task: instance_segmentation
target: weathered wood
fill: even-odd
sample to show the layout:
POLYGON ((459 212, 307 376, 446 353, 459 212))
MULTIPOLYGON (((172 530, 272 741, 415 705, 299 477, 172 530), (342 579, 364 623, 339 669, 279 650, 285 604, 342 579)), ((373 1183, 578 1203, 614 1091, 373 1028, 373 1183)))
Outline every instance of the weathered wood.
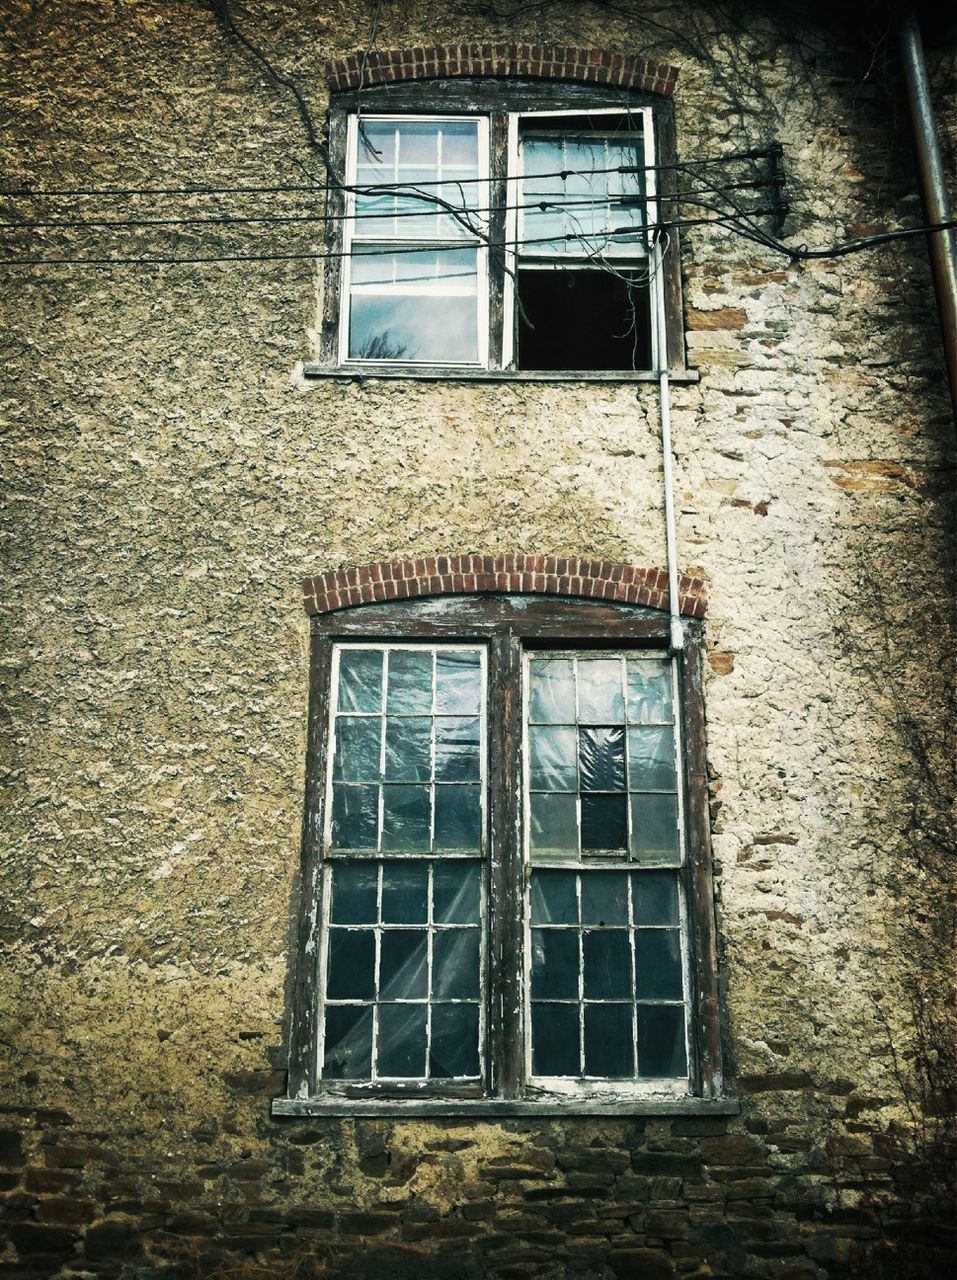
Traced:
POLYGON ((316 1098, 307 1100, 277 1098, 272 1100, 271 1115, 296 1117, 396 1115, 400 1105, 402 1117, 429 1116, 471 1116, 491 1118, 499 1116, 531 1117, 536 1116, 675 1116, 690 1115, 731 1116, 739 1113, 741 1104, 735 1099, 708 1099, 688 1096, 666 1097, 650 1097, 620 1100, 584 1101, 571 1097, 558 1101, 487 1099, 423 1099, 403 1098, 400 1103, 395 1099, 349 1099, 316 1098))
MULTIPOLYGON (((659 372, 650 370, 585 370, 529 371, 510 369, 472 369, 436 366, 410 366, 402 368, 368 368, 360 366, 331 367, 325 363, 305 362, 302 371, 305 378, 350 381, 385 380, 441 381, 483 383, 635 383, 658 383, 659 372)), ((677 384, 697 384, 700 380, 700 373, 695 369, 674 368, 669 371, 670 381, 677 384)), ((684 344, 682 332, 674 343, 669 335, 669 351, 682 352, 684 344)), ((666 271, 671 257, 670 253, 666 258, 666 271)))

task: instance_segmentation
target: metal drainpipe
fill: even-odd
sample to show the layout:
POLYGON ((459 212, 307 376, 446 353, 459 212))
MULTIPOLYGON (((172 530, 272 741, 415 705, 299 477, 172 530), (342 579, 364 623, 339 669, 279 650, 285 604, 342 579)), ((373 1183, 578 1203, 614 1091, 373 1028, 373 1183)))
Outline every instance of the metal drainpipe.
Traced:
POLYGON ((672 463, 672 443, 670 425, 670 395, 663 274, 664 268, 664 249, 659 240, 657 259, 657 280, 655 284, 657 319, 656 353, 659 366, 660 418, 663 465, 663 482, 667 569, 669 585, 670 629, 670 648, 677 653, 684 648, 684 636, 680 615, 680 600, 679 596, 672 463))
MULTIPOLYGON (((926 218, 929 223, 950 221, 952 216, 937 133, 919 25, 915 12, 910 10, 901 17, 899 27, 900 49, 914 131, 921 190, 926 218)), ((957 415, 957 241, 951 229, 928 234, 928 246, 948 371, 952 406, 957 415)))

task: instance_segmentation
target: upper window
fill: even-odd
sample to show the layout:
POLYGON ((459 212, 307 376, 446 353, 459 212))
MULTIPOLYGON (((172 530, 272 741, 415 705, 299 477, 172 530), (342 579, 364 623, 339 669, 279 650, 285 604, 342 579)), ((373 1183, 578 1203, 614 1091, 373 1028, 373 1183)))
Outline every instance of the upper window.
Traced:
POLYGON ((293 1097, 331 1101, 404 1097, 489 1104, 576 1100, 587 1105, 665 1096, 675 1099, 715 1091, 713 1000, 701 1002, 714 980, 702 966, 710 953, 710 902, 701 887, 707 857, 698 790, 689 784, 688 767, 700 754, 700 706, 676 659, 661 648, 667 631, 647 611, 618 606, 537 604, 517 610, 506 599, 449 607, 440 623, 416 605, 379 606, 326 620, 316 649, 317 685, 328 691, 312 709, 317 758, 307 832, 317 832, 303 918, 312 922, 300 979, 308 1027, 294 1047, 293 1097))
POLYGON ((481 85, 469 92, 458 82, 430 95, 448 109, 423 113, 428 86, 395 86, 363 95, 361 113, 351 104, 334 116, 333 138, 342 163, 343 189, 333 194, 341 215, 335 242, 342 252, 340 277, 328 289, 324 324, 327 355, 342 366, 387 366, 397 368, 634 371, 655 369, 678 342, 666 339, 658 317, 675 313, 675 240, 658 232, 670 172, 657 170, 659 153, 670 138, 665 106, 656 109, 639 97, 628 103, 580 86, 562 86, 558 102, 553 88, 481 85), (659 307, 658 290, 665 293, 667 306, 659 307))

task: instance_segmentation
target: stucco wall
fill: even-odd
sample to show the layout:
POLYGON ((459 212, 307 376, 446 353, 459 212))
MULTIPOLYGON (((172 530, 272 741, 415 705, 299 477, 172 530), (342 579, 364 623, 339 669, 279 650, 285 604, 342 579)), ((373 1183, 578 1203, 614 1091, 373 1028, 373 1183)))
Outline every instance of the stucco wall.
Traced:
MULTIPOLYGON (((586 555, 648 565, 664 563, 656 387, 306 380, 317 318, 317 269, 310 259, 193 265, 4 267, 8 304, 5 649, 5 869, 0 1183, 11 1233, 0 1276, 208 1274, 224 1260, 284 1275, 315 1258, 339 1276, 756 1276, 935 1275, 945 1264, 908 1220, 909 1179, 930 1183, 908 1109, 924 1078, 914 1033, 914 1007, 940 1028, 948 932, 941 883, 952 781, 950 520, 953 440, 925 251, 919 240, 800 266, 714 226, 683 236, 688 356, 702 380, 672 391, 681 569, 710 579, 707 709, 728 1066, 743 1109, 737 1118, 470 1122, 270 1121, 267 1099, 282 1088, 287 983, 304 781, 308 629, 299 586, 302 575, 377 559, 465 551, 586 555)), ((156 1, 38 5, 6 5, 8 73, 2 90, 13 119, 7 188, 280 186, 322 173, 291 99, 198 6, 156 1)), ((455 2, 380 6, 375 35, 379 48, 474 40, 544 40, 654 56, 678 66, 678 154, 685 159, 781 139, 789 178, 791 240, 823 245, 919 215, 904 119, 835 36, 756 21, 712 32, 715 8, 679 6, 636 20, 589 5, 524 6, 513 16, 455 2)), ((21 230, 6 257, 283 255, 322 247, 321 227, 266 223, 257 227, 21 230)), ((296 5, 250 3, 235 21, 324 115, 323 60, 369 45, 371 12, 360 4, 296 5)), ((314 212, 313 196, 272 195, 3 201, 14 217, 88 219, 314 212)))

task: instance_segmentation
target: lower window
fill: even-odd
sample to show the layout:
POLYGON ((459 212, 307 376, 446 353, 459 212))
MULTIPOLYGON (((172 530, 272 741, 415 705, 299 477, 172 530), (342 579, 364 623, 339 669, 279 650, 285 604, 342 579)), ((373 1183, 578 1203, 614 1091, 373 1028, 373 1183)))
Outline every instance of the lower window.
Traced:
POLYGON ((703 897, 701 821, 688 770, 701 752, 684 659, 664 652, 665 620, 646 609, 587 604, 515 606, 507 599, 455 602, 438 620, 411 604, 375 606, 332 616, 316 639, 319 697, 313 706, 313 776, 306 831, 315 901, 306 903, 300 996, 308 1005, 294 1049, 294 1097, 539 1101, 567 1104, 715 1093, 716 1028, 706 1023, 713 1001, 710 901, 703 897), (461 639, 465 620, 476 638, 461 639), (377 624, 390 639, 371 638, 377 624), (608 638, 595 648, 596 628, 608 638))

